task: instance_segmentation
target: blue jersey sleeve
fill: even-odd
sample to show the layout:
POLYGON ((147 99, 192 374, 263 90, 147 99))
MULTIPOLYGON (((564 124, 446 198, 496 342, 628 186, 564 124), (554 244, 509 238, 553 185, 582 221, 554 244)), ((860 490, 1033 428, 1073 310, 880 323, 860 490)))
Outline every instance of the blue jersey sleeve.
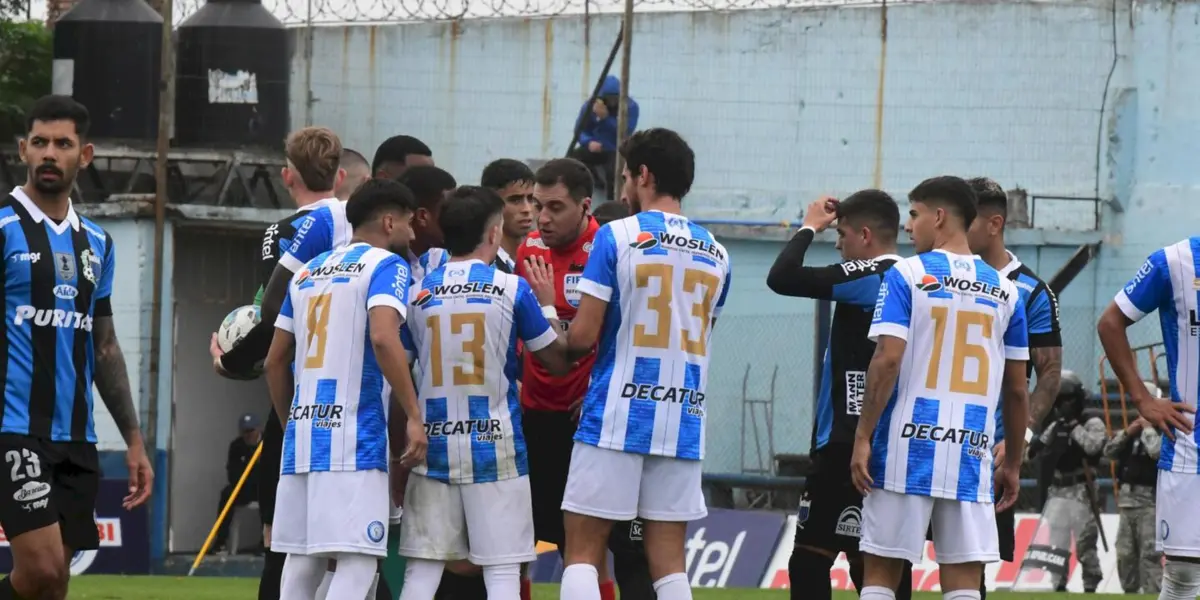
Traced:
POLYGON ((399 312, 402 320, 406 318, 408 289, 411 282, 408 265, 403 259, 395 255, 391 255, 379 262, 372 273, 368 286, 367 301, 368 310, 377 306, 390 306, 399 312))
MULTIPOLYGON (((111 297, 115 270, 115 252, 114 241, 111 235, 106 235, 106 244, 104 256, 101 260, 99 279, 96 285, 94 295, 96 299, 102 299, 111 297)), ((85 268, 89 268, 93 265, 85 265, 85 268)))
POLYGON ((877 341, 879 336, 885 335, 907 340, 912 311, 912 295, 910 283, 898 267, 901 263, 897 263, 886 272, 879 288, 872 323, 868 337, 873 341, 877 341))
POLYGON ((291 246, 281 257, 279 263, 293 273, 297 272, 308 262, 317 256, 332 249, 333 239, 333 220, 329 209, 324 207, 313 211, 301 221, 292 240, 291 246))
POLYGON ((1132 321, 1137 321, 1156 309, 1173 296, 1165 250, 1160 249, 1151 255, 1135 275, 1117 295, 1114 301, 1123 314, 1132 321))
POLYGON ((543 314, 537 300, 525 279, 519 278, 514 307, 514 320, 516 324, 518 337, 522 340, 529 351, 536 352, 541 350, 553 342, 557 337, 557 333, 543 314))
POLYGON ((1004 334, 1005 354, 1005 360, 1028 360, 1029 334, 1024 301, 1018 296, 1015 309, 1009 321, 1008 326, 1004 334))
POLYGON ((610 225, 606 224, 597 231, 593 241, 593 247, 577 288, 580 292, 597 298, 606 302, 610 300, 616 285, 617 251, 614 233, 610 225))
POLYGON ((294 333, 294 327, 293 323, 294 315, 294 310, 290 284, 281 305, 275 325, 277 328, 294 333))
MULTIPOLYGON (((727 262, 727 270, 712 318, 714 319, 718 318, 726 302, 731 285, 732 279, 732 264, 727 262)), ((729 260, 728 255, 726 253, 727 261, 729 260)))
POLYGON ((400 334, 401 342, 409 357, 410 363, 417 357, 417 349, 416 344, 409 326, 406 322, 401 327, 400 334))
POLYGON ((1029 346, 1033 348, 1062 347, 1061 330, 1059 321, 1057 300, 1052 291, 1044 286, 1039 292, 1029 298, 1026 313, 1029 337, 1029 346))

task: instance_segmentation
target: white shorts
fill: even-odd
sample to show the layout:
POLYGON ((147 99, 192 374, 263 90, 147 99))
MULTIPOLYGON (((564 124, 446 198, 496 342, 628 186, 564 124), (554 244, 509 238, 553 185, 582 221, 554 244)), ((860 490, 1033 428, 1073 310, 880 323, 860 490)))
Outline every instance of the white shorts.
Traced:
POLYGON ((1200 495, 1200 475, 1165 471, 1160 470, 1157 477, 1156 514, 1158 524, 1156 530, 1156 550, 1168 556, 1200 558, 1200 518, 1196 518, 1196 500, 1200 495))
POLYGON ((990 503, 979 503, 903 494, 883 489, 872 489, 863 502, 860 551, 877 556, 907 560, 915 564, 921 564, 928 529, 931 523, 938 564, 958 564, 976 562, 988 563, 1000 561, 995 505, 990 503))
POLYGON ((413 473, 407 483, 404 504, 405 521, 401 528, 398 554, 405 557, 441 561, 469 559, 474 565, 489 566, 520 564, 536 560, 530 485, 528 476, 494 482, 467 484, 450 484, 413 473))
POLYGON ((665 457, 627 453, 574 442, 568 477, 561 509, 565 511, 613 521, 628 521, 638 517, 647 520, 665 522, 688 522, 702 519, 708 514, 701 484, 702 462, 665 457))
POLYGON ((307 555, 351 553, 385 557, 390 506, 389 475, 381 470, 364 471, 314 472, 305 474, 281 475, 277 489, 276 509, 272 531, 271 550, 281 553, 307 555))

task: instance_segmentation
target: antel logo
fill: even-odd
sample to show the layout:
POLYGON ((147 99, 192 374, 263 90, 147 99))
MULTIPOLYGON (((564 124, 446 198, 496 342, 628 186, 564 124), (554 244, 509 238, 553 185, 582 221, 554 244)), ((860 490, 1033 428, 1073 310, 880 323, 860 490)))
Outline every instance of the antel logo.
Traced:
POLYGON ((746 531, 739 532, 730 544, 720 540, 705 540, 706 527, 699 527, 685 544, 686 556, 686 570, 691 587, 724 587, 738 558, 744 541, 747 535, 746 531))

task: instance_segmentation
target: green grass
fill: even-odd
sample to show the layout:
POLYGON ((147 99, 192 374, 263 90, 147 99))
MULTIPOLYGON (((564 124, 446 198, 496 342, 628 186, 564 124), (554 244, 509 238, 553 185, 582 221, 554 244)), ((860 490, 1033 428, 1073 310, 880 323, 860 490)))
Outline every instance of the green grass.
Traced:
MULTIPOLYGON (((122 576, 82 575, 72 579, 69 599, 74 600, 237 600, 256 598, 257 580, 247 578, 122 576)), ((694 594, 695 600, 782 600, 788 598, 787 592, 778 590, 730 589, 695 589, 694 594)), ((989 598, 1016 600, 1066 600, 1072 594, 1016 594, 990 593, 989 598)), ((558 600, 558 587, 554 585, 537 585, 534 594, 535 600, 558 600)), ((919 593, 915 597, 920 600, 941 600, 941 593, 919 593)), ((852 593, 835 594, 835 600, 850 600, 857 597, 852 593)), ((1138 596, 1126 595, 1121 599, 1150 598, 1155 596, 1138 596)))

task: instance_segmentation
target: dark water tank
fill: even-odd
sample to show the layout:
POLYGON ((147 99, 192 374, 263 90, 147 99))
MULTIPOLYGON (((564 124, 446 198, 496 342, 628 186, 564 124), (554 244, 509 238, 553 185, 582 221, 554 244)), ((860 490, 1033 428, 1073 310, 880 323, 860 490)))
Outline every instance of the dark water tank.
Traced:
POLYGON ((70 95, 89 109, 92 121, 90 134, 92 138, 154 141, 157 135, 162 29, 162 17, 143 0, 82 0, 56 22, 53 37, 53 93, 70 95))
POLYGON ((175 140, 178 145, 196 147, 281 149, 290 127, 289 105, 290 56, 288 35, 283 25, 256 0, 212 0, 180 25, 177 31, 175 114, 175 140))

